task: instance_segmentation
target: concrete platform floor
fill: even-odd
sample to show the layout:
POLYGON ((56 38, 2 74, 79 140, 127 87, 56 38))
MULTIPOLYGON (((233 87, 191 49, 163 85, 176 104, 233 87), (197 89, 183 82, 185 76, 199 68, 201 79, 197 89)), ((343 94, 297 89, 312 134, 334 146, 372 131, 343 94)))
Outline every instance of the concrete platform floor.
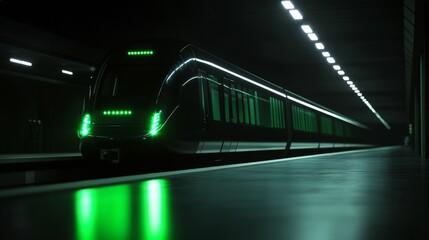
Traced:
POLYGON ((116 239, 171 239, 202 240, 211 239, 318 240, 429 239, 429 224, 428 179, 422 163, 409 148, 398 146, 305 157, 298 157, 274 161, 167 172, 57 184, 0 190, 0 239, 62 239, 116 239))

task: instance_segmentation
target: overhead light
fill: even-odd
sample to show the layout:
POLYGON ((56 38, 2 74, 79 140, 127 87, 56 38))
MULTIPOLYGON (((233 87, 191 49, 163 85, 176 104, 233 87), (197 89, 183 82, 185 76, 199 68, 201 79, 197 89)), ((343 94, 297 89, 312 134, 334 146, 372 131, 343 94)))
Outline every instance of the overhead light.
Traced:
POLYGON ((315 43, 316 48, 322 50, 320 49, 324 49, 325 48, 323 44, 319 42, 317 43, 315 43))
POLYGON ((62 70, 62 73, 69 75, 73 75, 73 72, 66 70, 62 70))
POLYGON ((327 61, 330 63, 335 63, 335 59, 332 57, 327 57, 327 61))
POLYGON ((10 62, 11 62, 27 66, 32 66, 32 63, 30 62, 17 59, 13 58, 10 58, 10 62))
POLYGON ((300 12, 296 9, 292 9, 294 10, 289 10, 289 12, 291 15, 295 20, 299 20, 303 19, 303 17, 300 12))
POLYGON ((317 35, 314 33, 309 33, 308 36, 310 39, 310 40, 315 41, 319 40, 318 39, 317 35))
POLYGON ((294 6, 291 1, 283 1, 281 2, 285 9, 289 10, 294 9, 294 6))
MULTIPOLYGON (((342 76, 346 74, 345 73, 339 65, 333 65, 333 67, 342 78, 343 80, 347 82, 354 91, 364 102, 368 107, 376 116, 383 124, 388 130, 390 127, 386 121, 379 115, 371 105, 364 97, 353 83, 348 76, 342 76)), ((290 1, 281 1, 284 8, 288 10, 291 15, 295 20, 299 20, 303 19, 302 13, 295 8, 294 4, 290 1)), ((313 30, 310 26, 306 24, 307 25, 301 25, 301 29, 307 34, 311 41, 317 41, 318 37, 313 31, 313 30)), ((336 63, 335 59, 331 56, 329 52, 323 50, 322 54, 327 60, 328 62, 332 64, 336 63)), ((322 50, 326 47, 320 42, 316 42, 315 46, 318 50, 322 50)))
POLYGON ((318 40, 318 38, 316 34, 314 33, 310 33, 308 34, 307 34, 310 39, 310 40, 314 41, 318 40))
POLYGON ((313 32, 310 26, 308 25, 301 25, 302 30, 306 33, 312 33, 313 32))

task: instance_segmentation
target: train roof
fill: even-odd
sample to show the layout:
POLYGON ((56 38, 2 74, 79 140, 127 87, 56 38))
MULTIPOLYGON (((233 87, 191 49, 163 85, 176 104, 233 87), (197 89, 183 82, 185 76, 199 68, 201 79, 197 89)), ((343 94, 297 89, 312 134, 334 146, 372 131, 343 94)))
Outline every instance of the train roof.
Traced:
POLYGON ((182 56, 183 61, 194 60, 201 64, 205 64, 225 72, 230 75, 234 76, 258 86, 266 89, 278 95, 283 98, 287 98, 290 100, 341 120, 352 124, 359 127, 369 129, 368 127, 352 119, 334 111, 286 89, 252 73, 235 65, 216 55, 196 46, 192 43, 176 39, 161 39, 142 39, 118 45, 111 50, 106 56, 104 62, 121 62, 124 58, 127 61, 133 61, 124 53, 133 54, 153 54, 150 61, 170 62, 177 59, 178 55, 182 56))
POLYGON ((233 64, 215 55, 192 44, 187 44, 181 51, 182 54, 187 55, 191 54, 196 60, 202 64, 206 64, 228 73, 244 80, 252 83, 262 88, 264 88, 284 98, 287 98, 292 101, 313 109, 317 111, 336 118, 362 128, 369 129, 368 127, 348 117, 334 111, 333 110, 314 102, 273 83, 256 75, 233 64))

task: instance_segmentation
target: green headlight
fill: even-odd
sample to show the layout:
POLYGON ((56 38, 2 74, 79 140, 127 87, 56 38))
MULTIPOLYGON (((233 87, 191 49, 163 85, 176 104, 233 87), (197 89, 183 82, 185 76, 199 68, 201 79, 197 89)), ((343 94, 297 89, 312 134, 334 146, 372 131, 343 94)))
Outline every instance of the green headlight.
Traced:
POLYGON ((149 133, 151 136, 156 136, 158 133, 161 127, 161 111, 153 113, 151 120, 151 124, 150 128, 149 133))
POLYGON ((80 137, 84 137, 90 134, 90 129, 91 119, 90 114, 85 114, 82 119, 81 126, 80 125, 79 135, 80 137))

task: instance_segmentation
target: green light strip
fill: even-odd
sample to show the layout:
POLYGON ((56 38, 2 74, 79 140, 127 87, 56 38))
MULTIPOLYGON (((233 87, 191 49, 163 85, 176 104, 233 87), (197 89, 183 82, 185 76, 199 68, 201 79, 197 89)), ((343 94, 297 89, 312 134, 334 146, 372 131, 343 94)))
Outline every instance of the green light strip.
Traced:
POLYGON ((139 51, 128 51, 128 56, 137 56, 152 55, 154 54, 154 51, 152 50, 143 50, 139 51))
POLYGON ((133 114, 134 113, 130 110, 105 110, 104 112, 103 110, 103 115, 108 116, 128 116, 133 114))
POLYGON ((153 136, 157 135, 159 131, 161 126, 160 125, 160 119, 161 111, 157 112, 155 112, 152 117, 151 121, 151 125, 149 133, 153 136))
POLYGON ((88 135, 89 135, 90 131, 91 118, 89 114, 85 114, 82 119, 82 121, 79 133, 80 135, 80 137, 84 137, 88 135))

